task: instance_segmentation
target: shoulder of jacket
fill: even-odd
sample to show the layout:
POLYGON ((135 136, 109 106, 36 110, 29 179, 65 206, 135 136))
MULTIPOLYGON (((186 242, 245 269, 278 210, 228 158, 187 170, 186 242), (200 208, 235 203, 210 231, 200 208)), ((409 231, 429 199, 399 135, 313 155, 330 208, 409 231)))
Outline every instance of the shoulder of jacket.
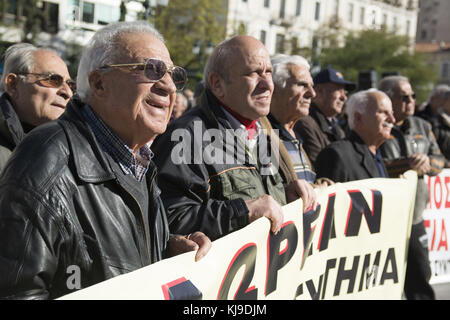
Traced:
POLYGON ((69 148, 66 134, 57 122, 53 121, 37 128, 28 134, 16 148, 3 172, 2 181, 8 180, 17 181, 21 183, 26 183, 40 189, 47 185, 49 180, 56 179, 62 167, 68 164, 69 148))

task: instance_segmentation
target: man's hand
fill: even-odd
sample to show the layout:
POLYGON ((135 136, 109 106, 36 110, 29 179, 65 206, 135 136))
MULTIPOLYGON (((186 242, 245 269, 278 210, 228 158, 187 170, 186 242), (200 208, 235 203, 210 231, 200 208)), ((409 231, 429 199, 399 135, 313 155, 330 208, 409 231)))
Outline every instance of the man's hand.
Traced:
POLYGON ((277 234, 281 228, 284 218, 283 214, 282 209, 279 203, 273 199, 270 195, 264 195, 255 199, 245 201, 246 204, 249 210, 249 221, 252 222, 259 218, 264 216, 268 218, 271 222, 271 231, 275 234, 277 234))
POLYGON ((325 177, 317 178, 314 184, 319 187, 327 187, 332 185, 335 184, 333 180, 330 179, 325 177))
POLYGON ((301 197, 303 201, 303 211, 311 207, 315 210, 317 205, 316 200, 316 194, 312 186, 305 180, 301 179, 298 179, 294 181, 285 186, 286 198, 287 202, 289 203, 296 200, 301 197))
POLYGON ((206 235, 201 232, 197 232, 184 236, 176 236, 170 239, 168 246, 170 255, 173 256, 187 252, 197 250, 197 253, 195 257, 195 261, 197 261, 204 257, 211 247, 212 243, 210 239, 206 235))
POLYGON ((415 170, 419 176, 421 176, 429 172, 431 169, 429 157, 425 154, 421 153, 415 153, 417 154, 413 154, 410 158, 410 162, 411 169, 415 170))

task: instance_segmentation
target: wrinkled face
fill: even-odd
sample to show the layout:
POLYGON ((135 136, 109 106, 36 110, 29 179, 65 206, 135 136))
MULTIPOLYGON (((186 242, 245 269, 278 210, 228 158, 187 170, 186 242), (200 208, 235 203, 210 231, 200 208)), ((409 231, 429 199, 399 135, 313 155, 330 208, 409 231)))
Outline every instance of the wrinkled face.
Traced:
MULTIPOLYGON (((124 67, 110 68, 100 74, 102 90, 98 92, 97 103, 102 108, 106 108, 101 115, 103 120, 131 147, 144 144, 165 131, 171 114, 176 94, 176 88, 169 73, 166 73, 162 79, 156 82, 152 82, 145 76, 142 68, 135 67, 131 68, 124 67)), ((146 33, 128 33, 120 36, 118 43, 118 52, 114 58, 114 64, 127 64, 144 62, 145 58, 154 58, 164 61, 168 67, 173 65, 168 51, 165 45, 153 35, 146 33)), ((93 90, 96 85, 94 80, 90 85, 93 90)))
POLYGON ((36 126, 51 120, 57 119, 64 111, 67 104, 73 93, 66 82, 70 77, 67 67, 63 60, 54 53, 49 51, 42 50, 34 51, 34 66, 30 72, 35 74, 28 74, 18 78, 17 85, 12 91, 7 90, 11 97, 21 120, 31 125, 36 126), (39 81, 46 77, 38 74, 57 74, 63 77, 64 81, 60 87, 52 87, 39 81))
POLYGON ((367 112, 363 113, 361 116, 360 130, 364 131, 366 136, 370 137, 370 141, 374 142, 375 144, 379 145, 390 137, 391 129, 395 121, 393 114, 391 101, 386 95, 378 93, 372 93, 370 96, 367 112))
POLYGON ((316 89, 316 97, 314 101, 322 112, 328 117, 332 117, 337 115, 341 113, 344 105, 347 100, 347 96, 345 86, 341 84, 337 84, 329 82, 329 83, 318 84, 315 89, 316 89))
POLYGON ((413 116, 415 109, 415 99, 413 96, 414 93, 409 82, 407 81, 401 81, 393 90, 393 94, 391 98, 395 118, 397 122, 401 122, 409 116, 413 116))
POLYGON ((248 38, 237 51, 233 53, 232 63, 228 71, 229 77, 229 81, 222 81, 222 92, 219 100, 234 111, 251 120, 255 120, 269 113, 271 99, 274 87, 272 79, 272 67, 269 54, 263 44, 255 39, 248 38))
POLYGON ((313 88, 313 80, 307 67, 292 64, 288 64, 287 70, 290 75, 287 80, 284 88, 276 86, 273 97, 272 108, 283 108, 282 112, 286 115, 286 119, 297 119, 308 115, 312 97, 315 97, 315 92, 313 88))

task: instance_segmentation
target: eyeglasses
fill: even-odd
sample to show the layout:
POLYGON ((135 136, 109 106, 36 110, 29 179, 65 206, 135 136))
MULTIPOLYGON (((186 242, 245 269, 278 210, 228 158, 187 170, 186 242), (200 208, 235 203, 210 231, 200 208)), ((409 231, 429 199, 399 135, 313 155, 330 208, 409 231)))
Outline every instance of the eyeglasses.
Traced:
POLYGON ((37 80, 41 84, 47 87, 56 88, 60 88, 63 84, 65 81, 69 87, 73 93, 76 91, 76 83, 74 80, 70 79, 64 81, 64 78, 61 75, 52 73, 20 73, 19 75, 25 76, 28 75, 32 75, 44 77, 42 78, 37 80))
POLYGON ((100 69, 110 68, 131 67, 135 67, 136 70, 143 70, 146 78, 152 82, 156 82, 162 79, 166 73, 169 73, 176 87, 177 91, 179 91, 183 89, 187 81, 187 74, 185 70, 181 67, 176 66, 168 67, 162 60, 151 58, 144 60, 146 61, 141 63, 119 64, 105 65, 99 68, 100 69))
POLYGON ((410 98, 414 100, 415 100, 416 96, 416 95, 417 94, 413 93, 409 95, 402 95, 401 98, 402 102, 409 102, 410 100, 410 98))

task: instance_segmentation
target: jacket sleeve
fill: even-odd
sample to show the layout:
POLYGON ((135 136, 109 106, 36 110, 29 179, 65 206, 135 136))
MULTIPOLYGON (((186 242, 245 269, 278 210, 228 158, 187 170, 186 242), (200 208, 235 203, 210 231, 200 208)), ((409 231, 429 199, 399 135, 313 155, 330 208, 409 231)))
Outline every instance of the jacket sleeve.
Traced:
POLYGON ((177 142, 171 141, 171 133, 168 131, 154 142, 152 149, 155 155, 154 160, 158 168, 158 184, 162 192, 161 196, 167 213, 170 231, 177 234, 187 234, 197 231, 203 231, 212 241, 216 239, 241 228, 249 223, 248 209, 243 199, 225 200, 215 199, 210 196, 209 175, 206 165, 200 161, 196 161, 194 151, 203 152, 202 146, 193 147, 194 141, 190 147, 192 152, 187 159, 181 160, 178 147, 176 147, 177 142))
POLYGON ((323 147, 320 141, 320 137, 317 135, 317 131, 314 127, 314 120, 307 121, 307 118, 304 118, 305 120, 302 119, 297 122, 294 129, 299 134, 303 141, 303 147, 310 160, 315 168, 317 159, 317 158, 323 147))
POLYGON ((445 157, 445 166, 446 168, 450 167, 450 130, 446 127, 440 126, 436 125, 438 126, 433 126, 433 132, 436 138, 438 144, 441 151, 445 157))
POLYGON ((319 154, 317 158, 315 170, 316 168, 317 178, 328 178, 336 182, 344 182, 349 181, 348 174, 346 173, 346 169, 349 164, 344 163, 343 160, 335 149, 329 147, 325 147, 319 154))
POLYGON ((430 161, 431 170, 428 173, 428 175, 433 176, 437 175, 441 172, 445 165, 445 158, 443 154, 441 152, 439 146, 433 133, 430 125, 427 129, 427 137, 430 142, 430 146, 428 154, 430 161))
POLYGON ((24 191, 13 185, 3 185, 0 190, 0 299, 46 299, 50 298, 48 290, 56 272, 58 259, 54 245, 59 237, 55 232, 56 226, 53 219, 49 219, 45 208, 39 202, 36 195, 24 191))

